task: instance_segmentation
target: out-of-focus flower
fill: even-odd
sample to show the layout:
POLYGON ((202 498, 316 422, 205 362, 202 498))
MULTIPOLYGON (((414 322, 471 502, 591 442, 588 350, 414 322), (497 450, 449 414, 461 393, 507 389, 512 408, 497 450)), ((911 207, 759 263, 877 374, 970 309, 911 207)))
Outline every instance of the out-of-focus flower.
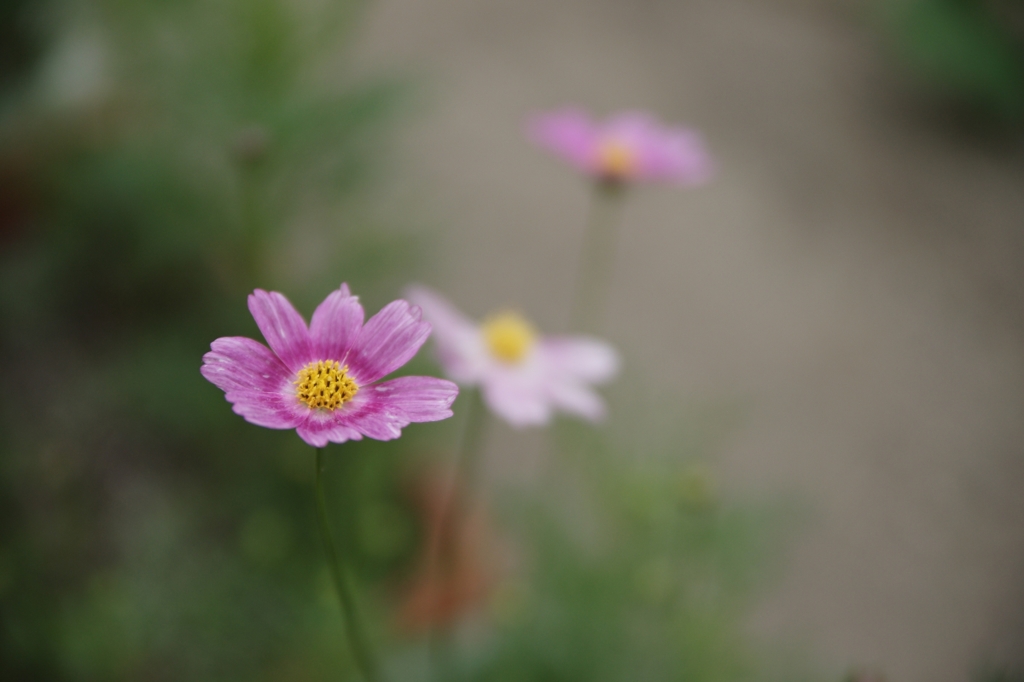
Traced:
POLYGON ((556 409, 594 421, 602 419, 606 410, 604 402, 590 386, 610 381, 617 372, 619 363, 616 351, 606 342, 593 338, 576 336, 540 337, 528 321, 517 314, 509 312, 499 313, 477 324, 464 316, 439 294, 422 287, 412 287, 408 292, 409 299, 423 308, 424 317, 433 323, 439 360, 450 378, 465 386, 480 386, 483 399, 489 409, 515 427, 547 424, 556 409))
POLYGON ((432 628, 448 626, 487 601, 499 578, 502 550, 494 536, 485 509, 479 505, 472 506, 460 514, 446 515, 452 497, 445 479, 430 471, 416 480, 410 488, 412 502, 421 520, 423 541, 415 561, 416 569, 410 579, 399 588, 400 602, 397 613, 397 622, 400 628, 412 634, 432 628))
POLYGON ((606 183, 621 184, 636 181, 661 181, 685 185, 694 185, 704 182, 711 175, 712 163, 698 132, 681 127, 664 126, 647 113, 629 112, 616 115, 602 123, 596 122, 584 111, 572 107, 535 116, 529 123, 528 132, 534 142, 565 160, 582 172, 606 183))
POLYGON ((408 376, 374 384, 409 361, 430 335, 430 324, 421 320, 421 311, 402 299, 391 302, 364 325, 364 311, 356 296, 351 295, 345 283, 340 289, 331 293, 313 314, 310 327, 282 294, 257 289, 248 299, 248 307, 270 347, 245 337, 225 337, 215 340, 203 358, 202 375, 223 390, 234 411, 252 424, 277 429, 295 429, 301 438, 314 447, 368 437, 384 441, 400 437, 402 428, 413 422, 437 421, 452 416, 450 407, 458 392, 457 385, 436 377, 408 376))

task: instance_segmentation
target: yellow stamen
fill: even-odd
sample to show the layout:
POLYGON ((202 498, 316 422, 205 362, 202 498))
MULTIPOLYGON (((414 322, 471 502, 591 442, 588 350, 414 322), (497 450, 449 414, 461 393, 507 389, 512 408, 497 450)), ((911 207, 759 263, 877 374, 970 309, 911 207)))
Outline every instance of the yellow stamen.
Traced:
POLYGON ((597 160, 600 173, 606 177, 619 179, 630 177, 635 172, 637 164, 636 154, 630 146, 614 138, 610 138, 603 141, 598 148, 597 160))
POLYGON ((482 332, 488 348, 493 356, 504 362, 512 363, 517 362, 524 358, 532 348, 536 339, 536 332, 530 323, 518 314, 511 312, 503 312, 488 318, 482 325, 482 332))
POLYGON ((310 407, 329 410, 336 409, 355 396, 359 389, 354 380, 347 375, 348 366, 339 366, 338 361, 324 360, 308 363, 298 374, 298 379, 294 382, 297 386, 297 398, 310 407))

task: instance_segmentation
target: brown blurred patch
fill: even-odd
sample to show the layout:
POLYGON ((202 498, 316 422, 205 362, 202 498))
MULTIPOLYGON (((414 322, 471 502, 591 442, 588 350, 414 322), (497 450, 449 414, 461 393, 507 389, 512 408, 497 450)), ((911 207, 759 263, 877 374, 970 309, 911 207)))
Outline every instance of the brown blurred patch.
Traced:
POLYGON ((465 491, 452 485, 450 478, 435 470, 427 470, 416 477, 409 486, 409 495, 423 528, 421 545, 417 551, 412 575, 398 587, 399 603, 395 623, 401 631, 412 634, 435 628, 446 628, 485 603, 500 577, 502 546, 495 534, 485 506, 478 501, 466 501, 465 491))

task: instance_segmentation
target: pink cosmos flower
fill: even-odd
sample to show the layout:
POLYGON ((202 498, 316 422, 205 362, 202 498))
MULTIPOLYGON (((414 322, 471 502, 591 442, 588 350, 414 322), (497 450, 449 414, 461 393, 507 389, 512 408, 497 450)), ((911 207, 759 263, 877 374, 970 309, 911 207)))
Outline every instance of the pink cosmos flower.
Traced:
POLYGON ((392 301, 364 325, 364 311, 357 298, 344 283, 318 306, 308 328, 302 317, 282 294, 258 289, 248 298, 248 307, 270 348, 244 336, 217 338, 203 359, 202 375, 222 390, 235 411, 252 424, 277 429, 295 428, 301 439, 315 447, 368 437, 384 441, 400 437, 402 428, 413 422, 428 422, 448 418, 459 388, 451 382, 436 377, 406 376, 374 384, 409 361, 428 338, 432 327, 421 319, 421 310, 403 300, 392 301))
POLYGON ((547 424, 556 409, 593 421, 602 420, 606 411, 604 401, 590 386, 609 381, 618 372, 618 355, 609 344, 593 338, 574 336, 541 338, 527 321, 515 313, 505 312, 489 317, 479 325, 465 317, 441 296, 424 287, 412 287, 407 297, 422 308, 424 316, 434 324, 436 346, 440 362, 450 378, 465 386, 480 386, 483 398, 490 410, 515 427, 547 424))
POLYGON ((711 175, 712 165, 698 132, 681 127, 663 126, 650 115, 640 112, 621 113, 602 123, 595 122, 588 114, 576 108, 567 108, 535 116, 529 124, 529 134, 535 143, 565 160, 582 172, 604 182, 618 184, 636 181, 662 181, 685 185, 701 184, 711 175))

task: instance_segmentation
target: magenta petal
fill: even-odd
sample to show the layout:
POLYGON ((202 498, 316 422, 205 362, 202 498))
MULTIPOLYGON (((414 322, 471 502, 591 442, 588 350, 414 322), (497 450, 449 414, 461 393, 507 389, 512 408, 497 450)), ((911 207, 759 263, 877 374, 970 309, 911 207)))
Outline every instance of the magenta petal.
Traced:
POLYGON ((233 404, 232 411, 242 416, 251 423, 268 428, 279 429, 288 429, 298 427, 303 421, 308 408, 298 402, 294 395, 283 393, 272 393, 233 391, 225 394, 225 398, 233 404))
POLYGON ((361 387, 373 382, 400 368, 413 357, 429 336, 431 328, 429 324, 421 320, 421 310, 403 300, 396 300, 386 306, 369 320, 362 329, 346 360, 353 378, 361 387))
POLYGON ((297 428, 297 434, 308 444, 314 447, 324 447, 330 442, 343 443, 349 440, 362 440, 362 435, 358 431, 345 424, 339 419, 340 411, 331 412, 322 410, 310 410, 304 423, 297 428))
POLYGON ((452 416, 451 405, 458 393, 458 388, 454 383, 434 377, 409 376, 366 387, 359 392, 355 398, 337 413, 339 422, 369 437, 379 440, 390 440, 400 436, 402 428, 414 422, 436 421, 452 416))
POLYGON ((442 420, 452 416, 451 406, 459 392, 458 386, 450 381, 434 377, 420 376, 405 376, 371 386, 376 405, 388 410, 400 410, 410 422, 426 422, 442 420))
POLYGON ((292 428, 302 422, 302 408, 295 399, 291 384, 293 375, 269 349, 254 340, 242 337, 224 337, 213 342, 210 352, 204 355, 204 363, 200 370, 203 376, 226 392, 224 397, 233 404, 233 410, 250 422, 265 427, 279 429, 292 428))
POLYGON ((225 392, 236 391, 261 391, 268 392, 279 391, 281 386, 288 383, 293 375, 267 347, 255 340, 243 337, 224 337, 216 340, 211 344, 211 351, 205 354, 200 372, 203 376, 225 392))
POLYGON ((310 332, 315 360, 333 359, 343 361, 347 352, 357 339, 364 320, 364 312, 358 298, 350 294, 347 284, 342 284, 341 288, 333 292, 318 306, 311 319, 310 332))
POLYGON ((362 440, 362 434, 355 430, 334 422, 321 422, 317 421, 301 426, 294 431, 304 440, 314 447, 324 447, 330 442, 345 442, 349 440, 362 440))
POLYGON ((304 365, 313 360, 311 339, 304 320, 287 299, 279 293, 257 289, 248 299, 249 309, 270 347, 292 372, 298 372, 304 365))

